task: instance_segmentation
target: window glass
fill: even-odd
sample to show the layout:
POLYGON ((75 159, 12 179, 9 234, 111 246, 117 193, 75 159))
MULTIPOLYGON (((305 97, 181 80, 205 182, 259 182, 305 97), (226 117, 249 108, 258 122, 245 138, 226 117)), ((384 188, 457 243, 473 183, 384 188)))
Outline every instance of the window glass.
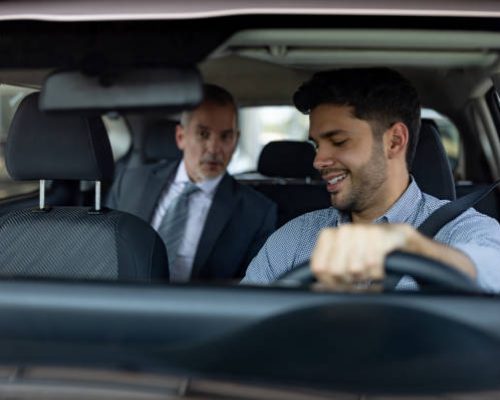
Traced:
MULTIPOLYGON (((292 106, 265 106, 263 107, 245 107, 240 110, 240 127, 241 135, 238 147, 228 168, 230 172, 234 174, 256 170, 259 156, 262 149, 268 142, 278 140, 308 140, 308 116, 301 113, 292 106)), ((460 140, 458 129, 447 117, 431 109, 422 109, 422 118, 431 119, 437 124, 444 147, 448 155, 453 170, 456 166, 459 158, 460 140)))
POLYGON ((38 182, 26 181, 20 181, 16 182, 12 180, 8 174, 5 166, 4 151, 9 127, 14 114, 22 99, 28 94, 35 91, 34 89, 2 84, 0 86, 0 199, 20 194, 31 192, 38 189, 38 182))
POLYGON ((229 172, 234 174, 249 171, 254 171, 257 169, 258 157, 263 147, 269 142, 279 140, 307 140, 308 136, 308 116, 301 113, 291 106, 266 106, 262 107, 248 107, 240 109, 239 119, 241 135, 238 146, 231 163, 228 168, 229 172))
POLYGON ((127 154, 131 146, 132 142, 131 134, 124 118, 120 115, 116 113, 109 113, 103 117, 103 122, 107 131, 113 154, 114 161, 117 161, 127 154))

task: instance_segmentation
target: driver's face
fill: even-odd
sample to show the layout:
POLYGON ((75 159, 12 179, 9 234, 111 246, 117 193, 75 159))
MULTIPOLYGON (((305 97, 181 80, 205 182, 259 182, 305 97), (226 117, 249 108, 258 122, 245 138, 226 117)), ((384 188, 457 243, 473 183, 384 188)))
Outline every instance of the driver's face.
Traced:
POLYGON ((327 104, 322 104, 313 109, 310 115, 310 138, 316 143, 317 153, 313 164, 327 182, 327 189, 331 196, 332 205, 338 209, 349 212, 362 212, 374 205, 384 197, 384 184, 387 179, 387 165, 382 138, 374 138, 370 124, 353 116, 352 107, 327 104))

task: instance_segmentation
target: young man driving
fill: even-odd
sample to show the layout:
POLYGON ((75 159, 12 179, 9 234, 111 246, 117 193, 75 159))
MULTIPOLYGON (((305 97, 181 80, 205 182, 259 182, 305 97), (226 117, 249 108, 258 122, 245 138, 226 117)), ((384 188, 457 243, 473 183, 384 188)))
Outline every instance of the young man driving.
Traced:
MULTIPOLYGON (((310 116, 309 134, 317 149, 314 165, 327 183, 326 188, 331 196, 332 207, 303 215, 291 221, 273 234, 249 266, 243 283, 268 283, 274 281, 284 273, 310 259, 312 271, 319 281, 329 286, 335 286, 382 279, 384 275, 384 260, 387 254, 395 250, 401 250, 425 256, 445 263, 467 274, 486 290, 500 291, 500 227, 497 221, 470 209, 444 226, 431 241, 415 230, 431 213, 447 202, 421 192, 409 172, 418 139, 420 120, 420 105, 417 93, 411 84, 397 72, 386 68, 344 69, 317 73, 294 94, 294 102, 297 108, 310 116)), ((414 286, 414 282, 407 278, 398 283, 398 288, 414 286)))

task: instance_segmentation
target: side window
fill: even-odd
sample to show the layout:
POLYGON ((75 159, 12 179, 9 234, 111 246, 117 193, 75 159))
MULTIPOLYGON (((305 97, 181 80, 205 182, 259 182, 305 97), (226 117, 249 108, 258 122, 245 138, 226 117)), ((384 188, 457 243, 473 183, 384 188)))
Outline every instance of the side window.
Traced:
POLYGON ((437 125, 442 142, 448 158, 452 171, 455 171, 459 161, 460 153, 460 135, 458 130, 454 124, 450 119, 434 110, 423 108, 420 116, 424 119, 432 119, 437 125))
POLYGON ((1 84, 0 87, 0 200, 9 197, 34 191, 38 189, 38 182, 16 182, 11 179, 8 174, 5 166, 4 151, 9 127, 15 112, 21 101, 28 94, 35 91, 34 89, 14 86, 1 84))
POLYGON ((115 162, 121 159, 128 153, 132 143, 132 137, 128 126, 124 118, 120 115, 116 113, 110 113, 102 117, 110 142, 113 154, 113 157, 115 162))
POLYGON ((241 134, 237 149, 228 168, 230 173, 235 174, 243 172, 253 171, 257 170, 258 158, 263 147, 269 142, 279 140, 293 140, 302 141, 308 139, 308 116, 304 115, 291 106, 265 106, 261 107, 245 107, 240 109, 239 118, 239 127, 241 134))

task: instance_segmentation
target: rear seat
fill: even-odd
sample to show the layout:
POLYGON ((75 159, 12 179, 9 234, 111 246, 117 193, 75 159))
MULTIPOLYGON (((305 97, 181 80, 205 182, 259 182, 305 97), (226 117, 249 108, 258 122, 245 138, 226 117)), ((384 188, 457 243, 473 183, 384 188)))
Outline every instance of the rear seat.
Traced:
POLYGON ((182 151, 176 146, 175 133, 177 122, 171 120, 163 119, 155 121, 145 128, 142 149, 142 162, 145 164, 153 163, 161 161, 171 161, 180 160, 182 157, 182 151))
POLYGON ((257 172, 241 174, 234 176, 240 183, 249 185, 275 202, 278 207, 278 227, 301 214, 318 209, 330 207, 330 197, 325 187, 325 182, 321 180, 318 171, 312 167, 315 154, 313 146, 309 142, 287 141, 275 141, 267 144, 263 149, 259 158, 257 172))
POLYGON ((140 165, 153 163, 165 160, 174 160, 182 158, 182 153, 177 147, 175 140, 175 129, 178 122, 168 119, 157 119, 150 122, 143 128, 142 133, 141 145, 134 148, 133 146, 128 153, 116 162, 115 167, 115 175, 117 176, 128 168, 135 167, 140 165))
MULTIPOLYGON (((150 164, 163 161, 178 160, 182 159, 182 152, 178 149, 175 139, 175 130, 177 122, 169 119, 161 118, 149 122, 144 126, 139 121, 134 121, 135 128, 138 129, 141 135, 140 146, 133 146, 127 154, 115 163, 115 175, 114 180, 118 180, 120 175, 126 173, 126 170, 146 164, 150 164)), ((105 185, 103 192, 108 197, 110 186, 105 185)))

